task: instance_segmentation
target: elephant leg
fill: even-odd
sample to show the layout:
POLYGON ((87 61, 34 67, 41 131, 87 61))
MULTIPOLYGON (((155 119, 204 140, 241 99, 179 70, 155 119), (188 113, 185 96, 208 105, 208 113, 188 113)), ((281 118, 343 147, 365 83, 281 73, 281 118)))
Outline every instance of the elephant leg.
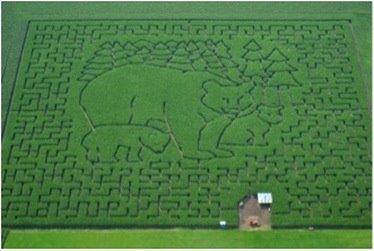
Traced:
POLYGON ((200 149, 211 152, 217 157, 229 157, 233 156, 233 152, 229 150, 224 149, 219 146, 220 141, 227 127, 232 123, 233 119, 232 117, 225 116, 221 116, 209 122, 201 129, 199 137, 200 138, 199 145, 200 149))

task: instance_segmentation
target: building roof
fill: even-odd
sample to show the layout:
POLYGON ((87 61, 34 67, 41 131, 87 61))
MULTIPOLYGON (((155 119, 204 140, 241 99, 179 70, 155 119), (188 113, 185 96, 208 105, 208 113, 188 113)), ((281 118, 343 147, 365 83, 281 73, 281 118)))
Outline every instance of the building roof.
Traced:
POLYGON ((270 193, 265 193, 261 192, 263 193, 258 193, 257 196, 259 204, 271 204, 272 202, 272 194, 270 193))

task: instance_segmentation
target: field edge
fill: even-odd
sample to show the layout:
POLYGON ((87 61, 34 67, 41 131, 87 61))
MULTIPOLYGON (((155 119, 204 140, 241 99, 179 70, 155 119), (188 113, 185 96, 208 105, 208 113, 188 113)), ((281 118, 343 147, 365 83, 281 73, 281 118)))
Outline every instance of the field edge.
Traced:
POLYGON ((372 248, 372 230, 294 230, 251 231, 229 230, 196 230, 174 229, 164 230, 160 229, 108 230, 54 230, 10 230, 4 248, 343 248, 372 248))

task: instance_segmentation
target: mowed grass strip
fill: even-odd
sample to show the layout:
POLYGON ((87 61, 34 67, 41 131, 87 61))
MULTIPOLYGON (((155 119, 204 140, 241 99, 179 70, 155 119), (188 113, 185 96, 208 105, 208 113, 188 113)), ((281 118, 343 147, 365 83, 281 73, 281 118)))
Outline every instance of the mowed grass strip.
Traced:
POLYGON ((178 229, 174 230, 43 230, 15 230, 10 232, 5 244, 5 248, 371 248, 372 244, 372 235, 371 230, 317 230, 313 231, 301 230, 248 231, 230 230, 181 230, 178 229))

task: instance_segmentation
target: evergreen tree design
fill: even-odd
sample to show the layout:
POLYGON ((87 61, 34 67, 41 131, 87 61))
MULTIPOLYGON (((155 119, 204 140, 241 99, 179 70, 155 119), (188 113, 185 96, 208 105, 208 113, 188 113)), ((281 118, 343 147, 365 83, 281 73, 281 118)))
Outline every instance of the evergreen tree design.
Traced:
POLYGON ((178 42, 174 41, 175 40, 171 40, 167 42, 166 45, 169 49, 169 50, 173 52, 174 51, 175 51, 178 45, 178 42))
POLYGON ((248 78, 252 79, 257 76, 260 77, 264 75, 264 70, 261 64, 255 61, 248 61, 244 67, 243 71, 243 75, 247 78, 248 78))
POLYGON ((202 55, 209 68, 215 69, 219 68, 223 68, 223 65, 217 55, 210 50, 206 50, 202 55))
POLYGON ((218 57, 222 59, 229 59, 231 58, 231 54, 229 52, 230 48, 225 44, 221 41, 219 41, 216 45, 216 50, 215 50, 218 57))
POLYGON ((228 68, 224 75, 226 78, 235 82, 238 84, 239 83, 243 83, 242 74, 242 73, 238 67, 234 67, 232 68, 228 68))
MULTIPOLYGON (((239 78, 242 78, 242 82, 255 85, 250 92, 256 107, 255 111, 247 117, 239 118, 243 120, 235 125, 235 121, 226 132, 230 137, 229 143, 234 136, 241 135, 237 140, 247 139, 244 144, 255 145, 259 145, 263 146, 267 144, 267 132, 269 132, 271 126, 275 125, 283 121, 284 99, 281 99, 287 91, 281 87, 294 87, 299 85, 295 78, 294 73, 297 69, 290 64, 288 59, 279 49, 275 48, 266 56, 261 46, 253 39, 243 46, 244 50, 241 59, 241 65, 239 78), (256 125, 261 125, 262 129, 256 128, 256 125), (251 124, 250 122, 257 120, 258 122, 251 124), (239 134, 235 134, 238 130, 239 134)), ((230 72, 230 79, 238 80, 238 75, 234 67, 230 72)))
POLYGON ((240 65, 238 64, 232 60, 230 59, 222 58, 221 60, 220 58, 221 63, 224 67, 225 69, 232 68, 236 68, 240 65))
POLYGON ((214 52, 216 49, 216 45, 211 39, 207 39, 209 40, 206 40, 205 44, 207 49, 214 52))
POLYGON ((231 57, 230 49, 224 42, 220 41, 216 44, 216 49, 215 51, 218 58, 219 58, 222 65, 226 72, 229 68, 237 68, 239 65, 237 63, 232 60, 232 55, 231 57))
POLYGON ((123 45, 124 54, 125 53, 127 57, 127 58, 132 56, 135 55, 138 50, 138 48, 134 46, 134 44, 130 42, 128 42, 123 45))
POLYGON ((186 50, 187 50, 189 54, 188 56, 191 61, 199 60, 197 59, 201 58, 201 56, 198 45, 193 41, 189 41, 187 44, 186 50))
POLYGON ((258 61, 262 60, 262 56, 260 52, 261 48, 256 41, 252 39, 252 40, 247 43, 243 48, 247 50, 246 51, 243 55, 243 58, 247 61, 258 61))
POLYGON ((114 62, 114 67, 119 67, 129 63, 128 59, 128 55, 122 46, 117 42, 115 42, 112 49, 114 62))
POLYGON ((141 50, 145 49, 149 51, 153 50, 154 46, 155 46, 154 43, 151 42, 147 40, 140 40, 134 43, 134 44, 138 49, 138 51, 141 50))
POLYGON ((150 57, 150 53, 151 51, 145 47, 143 47, 143 48, 137 51, 136 54, 129 58, 129 63, 142 63, 146 62, 149 57, 150 57))
POLYGON ((122 44, 118 42, 107 42, 101 45, 93 57, 89 59, 83 71, 83 75, 80 79, 89 81, 101 74, 114 68, 120 67, 129 64, 137 64, 141 63, 163 67, 174 68, 184 71, 209 71, 226 78, 230 79, 230 73, 235 72, 236 79, 239 65, 233 61, 230 52, 230 48, 222 41, 215 42, 211 39, 204 41, 199 40, 179 41, 179 42, 172 40, 165 42, 154 43, 143 39, 135 42, 128 41, 122 44))
POLYGON ((100 49, 96 52, 94 57, 88 60, 88 64, 92 65, 92 68, 103 68, 110 69, 114 67, 114 59, 113 44, 109 42, 107 42, 102 45, 100 49))
POLYGON ((243 74, 246 78, 250 78, 251 80, 255 77, 260 77, 264 76, 265 72, 265 68, 264 70, 262 63, 263 59, 261 52, 261 48, 255 40, 251 40, 244 46, 245 52, 242 57, 245 59, 245 65, 243 70, 243 74))
POLYGON ((83 72, 83 76, 78 80, 86 81, 90 81, 94 79, 103 73, 112 69, 115 67, 114 48, 114 44, 109 42, 106 42, 100 46, 100 49, 96 52, 94 56, 87 61, 87 65, 84 67, 83 72))
POLYGON ((190 62, 189 57, 189 53, 184 46, 179 46, 175 52, 173 54, 169 62, 173 64, 189 64, 190 62))
POLYGON ((189 52, 188 52, 185 44, 180 44, 172 56, 168 63, 170 66, 170 64, 180 69, 185 71, 190 70, 190 71, 193 70, 192 66, 192 62, 189 58, 189 52))
POLYGON ((158 65, 166 65, 166 63, 171 57, 171 53, 169 49, 166 45, 162 43, 158 43, 155 47, 153 51, 151 53, 150 59, 150 63, 158 65))
POLYGON ((293 66, 288 63, 289 59, 278 49, 276 48, 268 55, 267 60, 271 62, 269 64, 266 68, 266 71, 269 77, 267 83, 269 87, 273 87, 278 89, 282 87, 286 87, 287 88, 292 87, 299 86, 298 82, 295 78, 293 74, 296 70, 293 66))
POLYGON ((186 46, 186 50, 190 53, 194 53, 194 52, 198 51, 199 48, 198 47, 194 41, 189 41, 186 46))
POLYGON ((197 40, 196 45, 198 48, 198 53, 201 57, 203 53, 208 49, 204 41, 198 41, 197 40))
POLYGON ((208 65, 207 64, 205 60, 201 57, 199 57, 199 58, 193 61, 192 66, 195 71, 203 71, 207 70, 208 65))

